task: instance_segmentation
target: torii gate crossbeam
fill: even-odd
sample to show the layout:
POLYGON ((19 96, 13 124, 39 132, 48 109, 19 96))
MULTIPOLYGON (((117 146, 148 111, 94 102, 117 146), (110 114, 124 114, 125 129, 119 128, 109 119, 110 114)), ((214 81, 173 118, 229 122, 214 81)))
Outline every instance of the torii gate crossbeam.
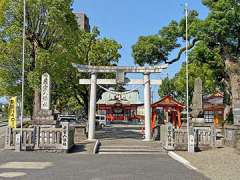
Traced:
POLYGON ((118 66, 95 66, 85 65, 73 64, 73 66, 77 68, 79 72, 91 73, 91 79, 80 79, 79 82, 81 84, 91 84, 90 97, 90 101, 88 122, 88 140, 95 140, 95 127, 96 105, 96 84, 116 84, 118 83, 123 84, 144 84, 144 99, 145 121, 145 140, 150 142, 151 138, 151 109, 150 84, 161 84, 161 80, 150 80, 150 73, 160 73, 163 69, 167 69, 168 65, 153 66, 143 67, 118 66), (138 79, 132 80, 128 80, 124 78, 125 73, 144 73, 144 80, 138 79), (116 73, 117 79, 97 79, 97 73, 116 73))

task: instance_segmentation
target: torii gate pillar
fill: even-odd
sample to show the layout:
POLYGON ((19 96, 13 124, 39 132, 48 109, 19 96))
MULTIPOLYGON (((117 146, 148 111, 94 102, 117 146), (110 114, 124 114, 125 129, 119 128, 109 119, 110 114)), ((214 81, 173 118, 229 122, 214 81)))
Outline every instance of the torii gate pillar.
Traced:
POLYGON ((150 141, 151 139, 151 111, 150 113, 151 109, 150 104, 151 99, 150 94, 150 77, 149 79, 150 74, 149 73, 145 73, 144 76, 144 101, 145 117, 145 139, 146 141, 150 141))
POLYGON ((90 107, 89 114, 88 131, 88 140, 94 140, 95 138, 95 122, 96 106, 96 89, 97 77, 96 73, 91 73, 91 81, 90 98, 90 104, 89 109, 90 107))

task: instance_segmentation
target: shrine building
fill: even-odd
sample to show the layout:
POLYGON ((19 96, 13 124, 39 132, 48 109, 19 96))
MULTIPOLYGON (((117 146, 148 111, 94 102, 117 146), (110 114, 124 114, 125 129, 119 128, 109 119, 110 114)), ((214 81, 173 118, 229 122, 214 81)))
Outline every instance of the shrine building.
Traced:
POLYGON ((217 125, 222 125, 222 124, 224 121, 224 111, 225 107, 223 102, 224 96, 222 92, 216 92, 210 95, 206 96, 203 97, 203 105, 204 117, 205 123, 214 123, 215 127, 219 126, 217 125))
POLYGON ((143 104, 140 100, 139 93, 137 89, 126 94, 114 94, 110 92, 104 92, 102 95, 101 99, 97 101, 97 114, 106 116, 107 121, 124 121, 139 120, 138 113, 138 107, 143 106, 143 104))
POLYGON ((181 128, 182 124, 181 112, 182 112, 185 106, 181 103, 177 101, 170 96, 168 95, 169 96, 164 96, 162 99, 156 102, 151 105, 152 109, 152 115, 151 128, 153 129, 156 125, 157 124, 164 124, 167 122, 171 122, 175 128, 176 127, 181 128))

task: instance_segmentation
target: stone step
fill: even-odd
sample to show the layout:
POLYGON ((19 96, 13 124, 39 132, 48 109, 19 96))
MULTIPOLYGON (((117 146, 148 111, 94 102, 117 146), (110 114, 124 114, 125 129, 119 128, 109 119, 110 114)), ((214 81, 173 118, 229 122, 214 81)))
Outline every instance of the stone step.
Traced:
POLYGON ((161 151, 157 152, 99 152, 98 154, 102 155, 107 154, 119 155, 123 154, 128 155, 139 155, 137 154, 142 155, 155 155, 164 154, 164 151, 161 151))
POLYGON ((103 145, 105 146, 100 146, 101 148, 106 149, 130 149, 128 148, 134 149, 149 148, 151 147, 147 146, 107 146, 103 145))
POLYGON ((158 149, 129 149, 131 148, 125 149, 120 148, 118 149, 114 149, 110 148, 110 149, 101 148, 100 147, 99 152, 161 152, 164 150, 158 149))

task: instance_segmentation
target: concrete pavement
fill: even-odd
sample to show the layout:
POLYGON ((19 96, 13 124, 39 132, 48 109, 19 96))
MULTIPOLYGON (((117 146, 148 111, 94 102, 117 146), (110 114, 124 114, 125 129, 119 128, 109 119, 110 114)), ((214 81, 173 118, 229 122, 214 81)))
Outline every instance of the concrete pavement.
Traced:
MULTIPOLYGON (((166 153, 156 154, 149 154, 139 155, 135 154, 115 155, 110 154, 104 155, 86 155, 76 152, 68 154, 62 153, 27 152, 23 152, 17 153, 13 151, 0 151, 0 179, 27 180, 81 180, 161 180, 204 180, 208 178, 188 168, 169 157, 166 153)), ((96 134, 103 140, 108 141, 114 141, 110 144, 118 143, 117 144, 130 138, 136 138, 135 141, 142 142, 142 136, 139 132, 139 129, 117 128, 109 129, 109 131, 104 130, 96 134)), ((3 127, 0 131, 4 138, 5 129, 3 127)), ((4 139, 2 136, 0 140, 4 143, 4 139)))
POLYGON ((73 180, 134 180, 136 179, 141 180, 170 180, 204 180, 208 178, 196 172, 187 168, 164 154, 158 155, 87 155, 71 154, 51 153, 29 152, 14 153, 16 152, 2 151, 0 158, 0 179, 9 179, 7 176, 17 176, 10 179, 24 180, 64 180, 68 179, 73 180))
POLYGON ((226 147, 222 148, 217 148, 210 150, 207 151, 197 152, 193 154, 185 152, 176 152, 190 162, 193 165, 201 172, 205 175, 213 180, 239 180, 240 178, 240 156, 234 148, 229 147, 226 147))

